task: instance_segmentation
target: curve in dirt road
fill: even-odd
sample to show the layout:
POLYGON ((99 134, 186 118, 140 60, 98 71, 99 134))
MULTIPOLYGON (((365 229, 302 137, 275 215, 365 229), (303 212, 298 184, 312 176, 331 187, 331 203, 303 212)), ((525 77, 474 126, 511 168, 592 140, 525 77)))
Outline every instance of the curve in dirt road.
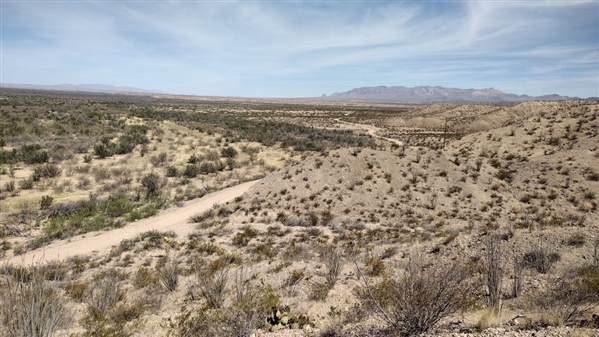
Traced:
POLYGON ((361 130, 366 131, 368 135, 372 136, 372 137, 387 141, 394 143, 400 146, 402 146, 405 144, 401 141, 396 139, 380 136, 376 134, 381 130, 381 129, 372 125, 355 123, 340 120, 338 118, 333 120, 344 124, 353 126, 355 130, 361 130))
POLYGON ((222 204, 233 200, 237 197, 242 195, 261 180, 253 180, 209 194, 201 198, 187 202, 183 207, 169 209, 153 217, 141 220, 113 230, 88 233, 64 240, 56 241, 46 247, 4 260, 9 264, 34 264, 66 259, 78 255, 85 255, 93 253, 107 253, 113 245, 118 245, 123 239, 131 239, 144 232, 152 230, 165 231, 174 231, 178 237, 185 237, 193 231, 195 225, 188 222, 189 217, 208 210, 215 204, 222 204))

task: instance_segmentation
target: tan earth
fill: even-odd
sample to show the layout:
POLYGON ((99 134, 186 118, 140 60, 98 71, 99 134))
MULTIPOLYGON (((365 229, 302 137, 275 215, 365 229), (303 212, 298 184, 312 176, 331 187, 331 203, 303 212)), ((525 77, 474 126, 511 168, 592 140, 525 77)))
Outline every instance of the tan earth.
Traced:
POLYGON ((246 192, 249 188, 255 185, 259 180, 254 180, 209 194, 201 198, 187 202, 183 207, 169 209, 156 216, 138 221, 125 227, 113 230, 88 233, 65 240, 57 241, 43 248, 10 258, 7 262, 11 264, 34 264, 43 261, 47 262, 66 259, 73 256, 95 253, 102 254, 109 252, 111 247, 118 244, 123 240, 133 238, 142 233, 150 230, 165 231, 174 231, 178 237, 185 237, 192 232, 195 225, 188 223, 188 219, 194 215, 208 210, 215 205, 225 203, 230 201, 246 192))

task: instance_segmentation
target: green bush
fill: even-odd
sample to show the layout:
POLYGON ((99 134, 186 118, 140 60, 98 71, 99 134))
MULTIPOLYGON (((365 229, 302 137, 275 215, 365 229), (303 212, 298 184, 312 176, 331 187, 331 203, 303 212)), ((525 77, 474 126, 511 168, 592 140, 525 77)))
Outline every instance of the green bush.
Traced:
POLYGON ((154 173, 150 173, 145 175, 142 179, 141 183, 144 188, 145 188, 146 192, 146 198, 149 199, 157 197, 160 195, 160 179, 158 175, 154 173))
POLYGON ((101 143, 94 146, 94 154, 100 159, 102 159, 113 156, 113 152, 111 148, 105 144, 101 143))
MULTIPOLYGON (((168 166, 167 168, 166 166, 166 171, 165 175, 168 177, 175 177, 178 175, 178 171, 176 167, 172 166, 168 166)), ((186 173, 185 176, 187 176, 189 177, 186 173)), ((191 176, 190 178, 192 178, 191 176)), ((196 174, 197 176, 197 173, 196 174)))
POLYGON ((183 175, 188 178, 193 178, 197 176, 200 172, 200 168, 198 165, 194 164, 190 164, 186 165, 183 175))
POLYGON ((133 202, 123 195, 114 197, 112 196, 107 199, 103 208, 105 209, 105 214, 111 217, 119 217, 124 215, 132 210, 135 206, 133 202))
POLYGON ((19 149, 18 153, 20 160, 28 164, 41 164, 47 162, 49 158, 48 152, 44 150, 42 146, 38 144, 33 144, 31 145, 24 145, 19 149))
POLYGON ((221 156, 225 157, 226 158, 233 158, 238 155, 238 152, 233 147, 229 146, 224 148, 221 151, 221 156))
POLYGON ((45 210, 49 209, 52 204, 53 200, 54 200, 53 197, 49 196, 42 196, 41 200, 40 201, 40 208, 41 210, 45 210))

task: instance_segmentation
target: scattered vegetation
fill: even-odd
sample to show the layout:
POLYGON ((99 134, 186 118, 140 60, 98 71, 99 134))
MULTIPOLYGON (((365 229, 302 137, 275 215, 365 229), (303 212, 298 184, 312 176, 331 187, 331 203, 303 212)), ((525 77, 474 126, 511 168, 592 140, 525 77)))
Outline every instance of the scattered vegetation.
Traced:
POLYGON ((5 91, 0 106, 0 256, 8 258, 78 234, 120 227, 153 215, 169 205, 174 213, 185 201, 246 181, 265 177, 246 194, 192 217, 179 238, 175 232, 149 231, 124 240, 107 254, 86 255, 29 267, 6 265, 0 273, 0 336, 49 335, 60 329, 72 336, 122 336, 163 334, 173 336, 246 336, 284 329, 320 328, 321 336, 434 334, 437 329, 451 333, 495 326, 509 329, 537 329, 555 326, 599 327, 593 320, 599 303, 599 242, 596 237, 599 185, 593 159, 599 157, 597 103, 584 101, 524 103, 515 107, 505 105, 481 106, 446 104, 412 107, 374 104, 326 105, 297 101, 223 100, 5 91), (527 315, 523 320, 503 321, 513 313, 527 315), (374 131, 352 123, 375 126, 374 131), (477 323, 463 317, 481 317, 477 323))

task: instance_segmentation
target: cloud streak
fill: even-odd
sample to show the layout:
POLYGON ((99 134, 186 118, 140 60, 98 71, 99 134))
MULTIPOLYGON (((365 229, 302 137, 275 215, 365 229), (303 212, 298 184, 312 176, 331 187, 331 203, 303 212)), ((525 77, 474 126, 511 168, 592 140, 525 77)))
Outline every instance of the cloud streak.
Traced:
POLYGON ((599 3, 586 1, 511 1, 401 2, 157 2, 98 1, 94 2, 4 2, 2 14, 3 63, 2 82, 49 84, 68 82, 77 83, 101 83, 136 86, 184 94, 229 95, 276 97, 314 96, 369 85, 438 85, 462 87, 494 87, 509 92, 533 94, 556 93, 583 96, 599 96, 599 26, 599 3), (561 81, 577 85, 560 86, 561 81))

